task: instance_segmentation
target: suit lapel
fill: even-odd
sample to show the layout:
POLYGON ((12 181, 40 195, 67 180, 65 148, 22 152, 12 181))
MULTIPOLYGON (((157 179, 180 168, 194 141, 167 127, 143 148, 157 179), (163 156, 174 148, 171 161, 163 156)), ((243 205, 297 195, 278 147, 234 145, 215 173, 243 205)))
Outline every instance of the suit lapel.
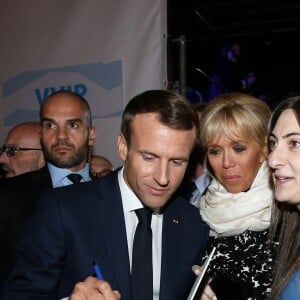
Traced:
POLYGON ((181 240, 180 236, 181 228, 181 215, 179 210, 172 208, 172 204, 168 207, 167 207, 164 213, 163 224, 162 247, 162 258, 161 273, 160 296, 161 299, 171 299, 169 288, 171 286, 173 286, 173 276, 175 276, 180 253, 179 254, 179 249, 178 244, 181 240))
POLYGON ((99 184, 98 194, 99 200, 97 202, 99 213, 99 217, 98 219, 100 223, 101 233, 104 237, 105 248, 108 256, 110 266, 113 270, 109 270, 114 274, 115 279, 123 294, 129 295, 131 294, 130 287, 131 286, 130 279, 130 270, 126 232, 125 222, 121 197, 117 176, 118 172, 114 172, 114 176, 107 176, 101 180, 104 184, 99 184))

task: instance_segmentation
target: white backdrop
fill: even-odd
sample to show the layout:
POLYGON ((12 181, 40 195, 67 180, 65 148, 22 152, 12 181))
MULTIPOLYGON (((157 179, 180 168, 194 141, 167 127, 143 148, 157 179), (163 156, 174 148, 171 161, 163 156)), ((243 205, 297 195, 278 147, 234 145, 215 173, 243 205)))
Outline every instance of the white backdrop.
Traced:
POLYGON ((134 95, 147 89, 166 88, 166 0, 35 0, 11 0, 0 2, 0 36, 1 40, 0 57, 0 144, 3 140, 9 128, 18 123, 30 120, 38 120, 38 112, 40 104, 51 92, 62 89, 70 89, 83 95, 90 103, 93 116, 93 122, 97 129, 96 153, 108 157, 117 168, 120 162, 116 149, 116 139, 120 126, 120 116, 125 105, 134 95))

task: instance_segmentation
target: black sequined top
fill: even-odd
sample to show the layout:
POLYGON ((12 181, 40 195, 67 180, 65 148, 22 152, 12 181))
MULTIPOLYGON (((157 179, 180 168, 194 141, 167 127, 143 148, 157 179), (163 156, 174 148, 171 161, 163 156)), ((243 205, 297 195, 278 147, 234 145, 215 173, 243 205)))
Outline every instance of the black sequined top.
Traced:
POLYGON ((268 230, 257 232, 248 230, 239 235, 227 237, 210 237, 209 243, 208 252, 214 247, 216 247, 215 254, 209 266, 208 273, 213 279, 211 286, 217 296, 217 300, 246 300, 263 300, 267 298, 270 289, 273 272, 273 267, 275 255, 276 244, 270 249, 267 242, 268 230))

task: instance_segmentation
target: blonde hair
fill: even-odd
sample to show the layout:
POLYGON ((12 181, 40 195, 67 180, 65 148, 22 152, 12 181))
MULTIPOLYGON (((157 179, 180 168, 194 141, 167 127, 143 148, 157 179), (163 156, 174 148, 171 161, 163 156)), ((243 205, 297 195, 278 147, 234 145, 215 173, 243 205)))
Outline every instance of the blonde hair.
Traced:
POLYGON ((247 140, 254 140, 262 147, 266 147, 266 142, 268 126, 268 122, 271 115, 271 110, 267 104, 261 100, 247 94, 236 92, 232 93, 225 93, 218 96, 211 100, 203 111, 200 123, 200 138, 201 144, 205 150, 205 157, 207 154, 207 149, 211 144, 215 138, 223 134, 230 138, 233 138, 232 125, 234 125, 239 135, 247 140))

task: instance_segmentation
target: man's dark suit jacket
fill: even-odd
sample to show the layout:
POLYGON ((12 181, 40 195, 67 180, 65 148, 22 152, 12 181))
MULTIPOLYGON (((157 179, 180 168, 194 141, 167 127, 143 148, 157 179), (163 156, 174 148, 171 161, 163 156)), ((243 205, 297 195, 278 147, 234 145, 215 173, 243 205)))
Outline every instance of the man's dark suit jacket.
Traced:
POLYGON ((0 288, 2 283, 7 276, 13 260, 14 249, 26 223, 35 210, 38 199, 42 192, 52 189, 52 181, 47 167, 45 166, 39 170, 22 174, 13 178, 0 180, 1 209, 0 210, 0 288))
MULTIPOLYGON (((70 295, 76 283, 82 281, 87 277, 93 275, 92 261, 97 261, 101 268, 104 278, 111 284, 112 288, 120 291, 123 300, 131 300, 130 268, 125 225, 121 196, 116 170, 110 174, 96 181, 54 189, 44 195, 39 208, 26 231, 18 248, 16 264, 4 290, 3 299, 60 299, 70 295)), ((182 300, 186 299, 195 278, 191 269, 193 264, 200 264, 205 249, 208 236, 208 228, 202 221, 198 210, 182 198, 174 196, 165 208, 163 221, 160 299, 165 300, 182 300)))

